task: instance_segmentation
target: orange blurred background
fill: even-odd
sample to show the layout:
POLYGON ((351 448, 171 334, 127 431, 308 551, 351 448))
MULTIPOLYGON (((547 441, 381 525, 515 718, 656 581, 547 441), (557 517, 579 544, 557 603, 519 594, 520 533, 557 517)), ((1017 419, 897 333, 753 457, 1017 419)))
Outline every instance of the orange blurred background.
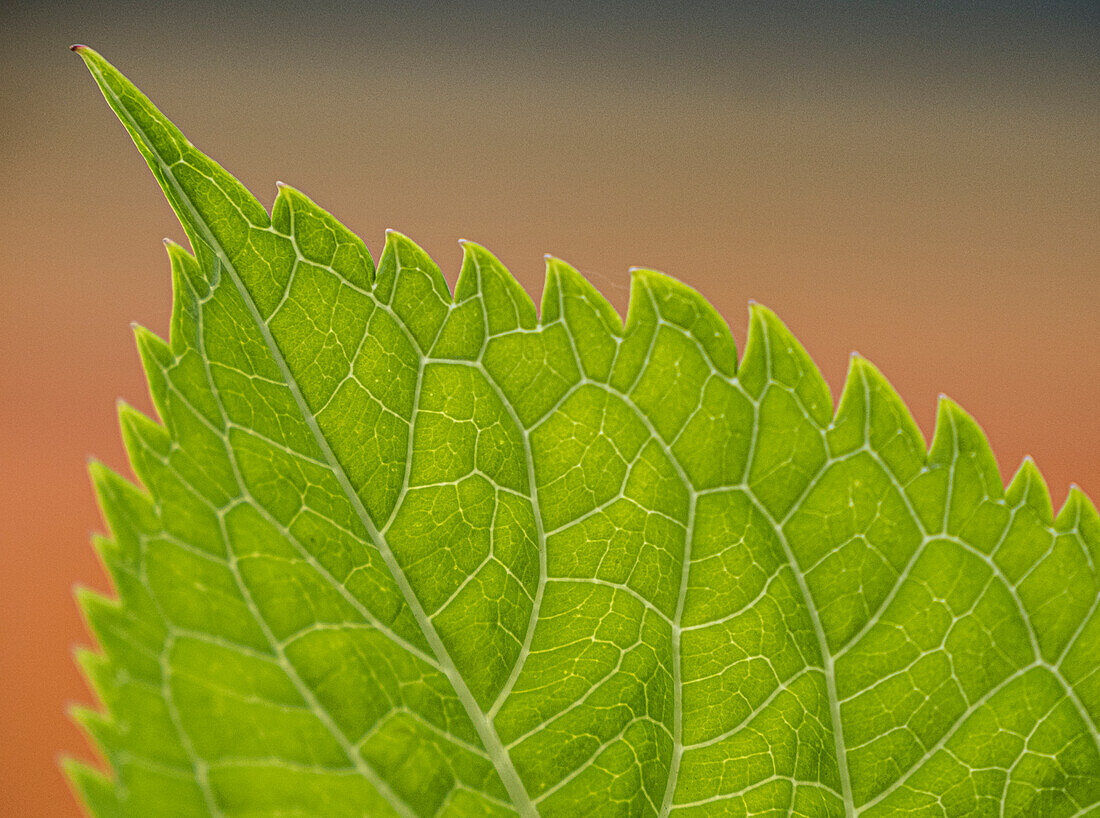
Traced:
POLYGON ((725 315, 742 343, 749 297, 775 309, 815 358, 837 395, 853 348, 875 362, 895 385, 930 439, 937 393, 946 392, 985 427, 1007 481, 1026 453, 1036 458, 1059 508, 1071 481, 1100 498, 1100 14, 1094 4, 937 6, 680 5, 675 13, 657 4, 560 5, 553 12, 488 3, 321 5, 200 3, 163 8, 144 4, 6 4, 2 16, 0 215, 0 573, 0 815, 69 817, 80 813, 55 765, 60 754, 93 754, 65 714, 66 703, 92 701, 69 652, 88 638, 70 594, 74 583, 108 588, 87 539, 102 526, 84 470, 91 455, 128 474, 115 421, 116 397, 151 412, 129 328, 131 320, 166 334, 171 292, 161 237, 183 238, 153 179, 67 44, 86 41, 136 81, 191 138, 268 202, 280 178, 304 191, 379 248, 385 227, 397 227, 429 249, 453 283, 460 258, 458 237, 474 239, 494 250, 538 299, 544 252, 553 252, 588 274, 620 310, 625 309, 629 265, 660 268, 699 289, 725 315))

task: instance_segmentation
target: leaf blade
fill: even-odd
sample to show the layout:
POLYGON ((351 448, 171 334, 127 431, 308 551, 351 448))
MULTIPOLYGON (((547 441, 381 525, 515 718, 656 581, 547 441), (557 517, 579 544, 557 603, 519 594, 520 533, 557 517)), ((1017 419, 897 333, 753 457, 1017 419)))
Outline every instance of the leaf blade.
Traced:
MULTIPOLYGON (((944 401, 929 454, 900 398, 870 364, 854 359, 837 413, 817 367, 772 312, 754 306, 740 366, 727 326, 698 293, 654 271, 636 271, 625 326, 575 270, 549 259, 541 317, 502 264, 469 242, 454 299, 434 262, 404 236, 390 232, 377 271, 361 242, 299 192, 281 185, 271 216, 230 176, 199 152, 117 71, 87 48, 80 52, 176 209, 198 256, 170 247, 175 295, 170 344, 138 334, 162 427, 129 411, 121 413, 133 464, 156 504, 120 485, 100 497, 118 545, 101 549, 126 609, 165 640, 152 675, 178 740, 204 793, 199 810, 331 809, 337 791, 347 806, 425 815, 477 809, 563 814, 614 809, 643 815, 771 808, 830 814, 929 808, 929 792, 962 811, 999 800, 1010 814, 1063 811, 1100 801, 1096 630, 1100 536, 1094 508, 1076 491, 1055 521, 1039 475, 1025 465, 1006 495, 982 431, 954 405, 944 401), (1032 695, 1023 723, 1032 733, 1008 763, 987 748, 1020 698, 1032 695), (196 633, 221 683, 211 687, 186 651, 196 633), (211 709, 227 714, 220 728, 202 722, 211 709), (256 739, 279 751, 262 759, 256 739)), ((105 747, 149 744, 124 723, 141 699, 98 674, 119 738, 90 720, 105 747)), ((112 669, 143 667, 107 633, 122 632, 103 606, 87 603, 112 669)), ((111 752, 114 769, 142 782, 122 750, 111 752)), ((89 803, 104 785, 83 776, 89 803)))

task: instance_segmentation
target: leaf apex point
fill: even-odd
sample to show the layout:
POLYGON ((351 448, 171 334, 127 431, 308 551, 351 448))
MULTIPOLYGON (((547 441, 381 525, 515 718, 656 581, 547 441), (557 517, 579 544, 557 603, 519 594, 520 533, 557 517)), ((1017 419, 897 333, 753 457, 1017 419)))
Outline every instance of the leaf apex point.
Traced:
POLYGON ((77 43, 69 46, 70 51, 74 52, 79 54, 88 49, 87 45, 77 43))
POLYGON ((289 187, 287 184, 279 180, 276 180, 275 184, 277 189, 281 190, 281 189, 289 187))

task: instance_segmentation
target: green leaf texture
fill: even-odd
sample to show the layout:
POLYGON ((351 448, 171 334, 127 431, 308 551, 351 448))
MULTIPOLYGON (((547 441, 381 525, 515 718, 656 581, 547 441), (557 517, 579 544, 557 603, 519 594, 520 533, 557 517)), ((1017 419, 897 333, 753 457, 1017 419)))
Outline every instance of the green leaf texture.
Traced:
POLYGON ((409 239, 390 231, 376 269, 363 243, 299 192, 282 185, 270 213, 223 169, 195 149, 135 87, 91 49, 78 49, 175 209, 196 253, 169 243, 175 305, 168 344, 141 328, 136 334, 160 423, 123 406, 120 423, 140 489, 98 464, 92 474, 111 534, 96 543, 117 590, 117 601, 82 592, 80 602, 102 650, 79 657, 105 708, 76 714, 110 763, 107 775, 72 761, 68 773, 93 816, 791 815, 1071 816, 1100 804, 1100 519, 1076 488, 1057 517, 1038 470, 1027 460, 1006 491, 983 432, 959 407, 943 399, 930 451, 897 394, 869 363, 854 357, 838 408, 809 356, 772 313, 754 304, 741 361, 724 320, 693 290, 657 272, 635 270, 626 324, 577 271, 550 258, 541 311, 489 251, 468 242, 453 297, 437 266, 409 239))

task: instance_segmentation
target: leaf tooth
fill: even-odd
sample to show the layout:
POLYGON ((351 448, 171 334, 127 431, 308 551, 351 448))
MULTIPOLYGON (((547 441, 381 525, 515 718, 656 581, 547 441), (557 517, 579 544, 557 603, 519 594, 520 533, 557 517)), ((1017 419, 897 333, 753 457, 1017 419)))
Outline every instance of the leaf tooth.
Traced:
POLYGON ((631 272, 630 295, 621 343, 612 355, 613 361, 609 381, 613 387, 622 391, 630 391, 644 369, 656 338, 658 327, 657 315, 653 300, 645 286, 642 275, 635 267, 631 272))
POLYGON ((170 323, 169 346, 177 353, 199 348, 199 322, 200 300, 209 294, 211 283, 203 276, 198 259, 177 243, 166 237, 164 244, 169 257, 172 282, 172 313, 170 323))
POLYGON ((94 533, 90 538, 93 549, 104 565, 111 572, 123 565, 123 553, 118 543, 109 537, 94 533))
MULTIPOLYGON (((1000 472, 985 433, 969 414, 947 396, 941 394, 937 414, 937 423, 927 461, 929 468, 918 480, 939 485, 937 502, 942 512, 942 520, 934 524, 930 518, 925 524, 942 526, 943 532, 962 537, 979 550, 989 554, 996 546, 998 539, 993 532, 1000 531, 1007 522, 1008 516, 1002 502, 1005 491, 1000 472)), ((926 501, 923 516, 939 516, 940 510, 934 511, 926 501)))
MULTIPOLYGON (((153 684, 160 684, 161 670, 156 657, 166 637, 165 624, 154 600, 138 578, 137 567, 127 567, 120 564, 117 546, 105 537, 95 537, 93 541, 109 574, 114 595, 108 595, 82 585, 73 586, 73 597, 99 652, 92 652, 85 648, 77 648, 75 658, 82 668, 86 662, 109 662, 113 673, 126 672, 130 677, 144 679, 153 684)), ((100 700, 109 704, 111 700, 101 686, 96 688, 100 700)), ((91 682, 94 668, 84 670, 91 682)))
POLYGON ((650 297, 646 282, 650 275, 659 275, 654 271, 644 271, 640 268, 630 268, 631 279, 629 299, 624 327, 624 335, 629 335, 640 328, 654 324, 657 314, 653 301, 650 297))
MULTIPOLYGON (((645 297, 651 299, 660 318, 686 332, 696 340, 704 350, 715 369, 729 377, 733 377, 737 370, 737 353, 731 331, 723 318, 699 292, 673 277, 652 269, 635 267, 630 270, 632 277, 631 308, 636 300, 636 292, 645 293, 645 297)), ((630 321, 630 310, 628 309, 628 324, 630 321)))
MULTIPOLYGON (((121 742, 116 728, 111 716, 86 706, 77 705, 70 708, 69 713, 73 720, 91 740, 96 747, 106 755, 114 755, 121 742)), ((104 701, 103 695, 99 692, 99 684, 91 681, 87 667, 82 667, 83 673, 96 690, 96 695, 100 700, 104 701)), ((105 672, 110 673, 110 668, 106 667, 105 672)), ((114 696, 113 690, 107 694, 114 696)))
POLYGON ((118 414, 124 447, 135 475, 143 485, 152 489, 157 485, 157 476, 165 469, 164 462, 168 459, 173 441, 167 429, 137 410, 120 400, 118 404, 118 414))
MULTIPOLYGON (((91 745, 97 749, 102 756, 106 758, 111 768, 117 771, 120 766, 118 754, 124 743, 115 723, 111 715, 85 706, 75 705, 68 708, 68 715, 86 737, 91 745)), ((93 811, 96 816, 101 814, 97 811, 93 811)), ((114 786, 108 783, 107 786, 114 786)))
POLYGON ((941 394, 938 402, 936 427, 928 459, 929 465, 957 466, 957 462, 965 458, 973 459, 982 478, 987 495, 991 498, 998 499, 1004 495, 1004 488, 990 444, 984 432, 971 415, 947 395, 941 394))
POLYGON ((749 325, 744 355, 737 378, 751 393, 760 396, 769 382, 780 384, 792 390, 797 396, 803 408, 820 427, 825 428, 831 423, 834 415, 831 393, 818 368, 805 349, 773 311, 750 299, 749 306, 749 325))
POLYGON ((331 270, 337 275, 358 288, 369 289, 375 284, 375 268, 373 260, 363 240, 302 192, 282 182, 277 182, 277 195, 272 210, 272 224, 275 229, 293 237, 298 252, 308 261, 331 270))
MULTIPOLYGON (((180 267, 182 272, 186 272, 188 281, 193 284, 207 284, 206 280, 201 276, 201 272, 198 268, 197 257, 180 244, 171 238, 166 237, 162 240, 172 266, 180 267)), ((201 296, 206 294, 201 290, 196 293, 201 296)))
MULTIPOLYGON (((145 532, 155 530, 157 523, 151 496, 100 462, 93 461, 88 465, 89 473, 97 499, 114 543, 117 547, 120 561, 128 565, 136 565, 139 557, 141 538, 145 532)), ((95 540, 106 563, 110 565, 105 543, 95 540)))
POLYGON ((118 616, 121 610, 121 604, 119 600, 113 599, 98 591, 82 585, 77 585, 74 590, 74 597, 84 617, 89 628, 96 637, 97 644, 104 646, 102 635, 108 628, 111 619, 118 616))
MULTIPOLYGON (((118 685, 117 668, 107 655, 85 647, 79 647, 74 650, 74 659, 98 702, 102 704, 104 712, 98 712, 83 706, 75 706, 70 709, 70 713, 81 727, 91 735, 97 745, 106 750, 108 722, 118 698, 118 685)), ((87 609, 83 607, 89 599, 81 599, 81 605, 87 617, 87 609)), ((89 616, 89 624, 98 638, 92 622, 89 616)), ((104 604, 109 604, 109 601, 99 597, 104 604)))
POLYGON ((482 245, 460 237, 458 241, 462 251, 462 261, 459 274, 454 291, 454 301, 456 305, 462 304, 470 299, 482 294, 483 289, 478 268, 478 251, 488 252, 482 245))
POLYGON ((171 437, 167 429, 121 399, 118 403, 118 415, 123 437, 123 441, 136 475, 144 481, 138 464, 144 463, 146 450, 151 450, 161 457, 167 457, 171 444, 171 437))
POLYGON ((956 444, 956 431, 951 419, 957 414, 965 414, 959 405, 944 393, 940 393, 937 398, 936 417, 932 440, 929 449, 928 465, 936 465, 940 466, 949 465, 954 456, 956 444))
POLYGON ((397 283, 398 272, 402 268, 415 268, 427 275, 433 287, 444 301, 453 301, 447 282, 439 268, 426 252, 416 243, 398 231, 388 227, 382 254, 378 266, 375 282, 375 296, 384 303, 390 303, 397 283))
POLYGON ((1088 496, 1075 484, 1071 484, 1065 503, 1054 520, 1054 528, 1060 532, 1077 531, 1085 541, 1096 565, 1100 565, 1100 517, 1095 506, 1088 496))
POLYGON ((749 318, 746 333, 746 340, 743 354, 739 363, 738 378, 739 383, 757 398, 761 395, 766 385, 768 376, 767 347, 767 331, 764 318, 765 314, 754 299, 748 299, 749 318))
POLYGON ((580 299, 592 309, 609 335, 621 337, 624 330, 622 318, 606 298, 578 271, 570 264, 550 254, 546 254, 544 258, 546 263, 546 272, 541 311, 543 323, 551 323, 559 317, 559 303, 570 297, 580 299))
POLYGON ((135 322, 131 326, 139 352, 148 360, 150 366, 159 369, 165 369, 171 365, 174 357, 167 343, 152 331, 140 324, 135 322))
POLYGON ((126 814, 119 800, 114 782, 102 773, 84 762, 70 758, 64 758, 61 763, 63 771, 71 786, 88 810, 96 818, 126 818, 126 814))
POLYGON ((293 230, 293 218, 292 193, 288 191, 289 187, 286 183, 277 180, 275 183, 276 187, 276 197, 272 206, 271 213, 272 227, 283 234, 291 235, 293 230))
POLYGON ((858 437, 860 444, 865 443, 873 447, 899 481, 906 482, 922 468, 926 460, 927 450, 923 435, 901 397, 877 367, 857 352, 853 352, 850 357, 849 370, 837 409, 833 428, 830 432, 830 442, 848 424, 858 429, 858 435, 849 430, 848 437, 858 437))
MULTIPOLYGON (((573 350, 586 377, 602 383, 608 379, 619 356, 620 342, 624 335, 622 320, 618 314, 596 289, 575 268, 547 253, 545 281, 542 302, 542 325, 549 326, 560 320, 564 326, 568 335, 574 339, 573 350)), ((636 372, 638 367, 644 365, 644 356, 654 329, 650 327, 648 337, 636 336, 626 348, 636 347, 633 363, 627 367, 636 372)))
MULTIPOLYGON (((93 692, 102 699, 101 691, 108 693, 113 686, 109 675, 111 671, 110 660, 105 654, 83 645, 73 648, 73 658, 93 688, 93 692)), ((74 595, 85 613, 90 605, 101 605, 105 608, 118 608, 117 602, 85 586, 78 586, 74 595)))
POLYGON ((829 437, 830 450, 833 456, 840 456, 858 448, 867 442, 867 433, 868 419, 872 411, 869 398, 868 377, 864 360, 853 352, 850 358, 849 366, 836 409, 829 437))
POLYGON ((852 366, 866 382, 872 395, 872 403, 881 402, 884 408, 888 408, 896 419, 899 431, 907 440, 913 450, 917 469, 924 464, 927 448, 924 437, 911 412, 892 384, 874 364, 857 353, 853 353, 852 366))
POLYGON ((1051 525, 1054 517, 1053 506, 1048 487, 1040 471, 1030 456, 1026 456, 1006 489, 1005 498, 1010 506, 1024 505, 1032 509, 1042 523, 1047 526, 1051 525))
POLYGON ((518 328, 532 330, 538 325, 538 316, 532 299, 507 268, 496 256, 482 245, 462 238, 459 243, 463 251, 463 258, 454 298, 456 305, 478 295, 482 298, 487 321, 490 325, 491 334, 518 328), (504 321, 505 327, 493 327, 494 321, 504 321))
POLYGON ((174 357, 167 344, 147 328, 135 323, 132 327, 136 344, 146 377, 148 387, 156 412, 162 420, 167 421, 169 415, 167 403, 168 383, 168 370, 173 363, 174 357))

